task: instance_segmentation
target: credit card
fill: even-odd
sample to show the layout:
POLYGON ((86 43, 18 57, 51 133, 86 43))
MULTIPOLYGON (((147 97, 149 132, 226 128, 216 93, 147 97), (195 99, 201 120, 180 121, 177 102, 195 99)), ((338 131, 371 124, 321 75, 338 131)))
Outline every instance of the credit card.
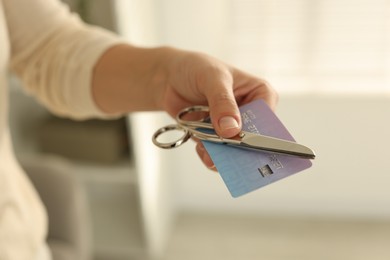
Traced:
MULTIPOLYGON (((238 197, 281 179, 309 168, 312 164, 310 160, 292 156, 268 152, 249 150, 238 148, 231 146, 204 141, 202 141, 230 193, 234 197, 238 197)), ((291 141, 295 141, 286 128, 264 101, 257 100, 239 107, 243 124, 242 130, 291 141)))

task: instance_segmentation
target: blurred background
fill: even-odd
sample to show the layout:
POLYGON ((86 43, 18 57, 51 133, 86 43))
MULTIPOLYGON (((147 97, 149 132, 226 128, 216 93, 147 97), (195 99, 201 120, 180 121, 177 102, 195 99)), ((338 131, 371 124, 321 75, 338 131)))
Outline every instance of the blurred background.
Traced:
POLYGON ((11 124, 16 153, 21 162, 34 160, 49 163, 57 168, 64 166, 75 177, 86 197, 86 214, 91 254, 94 260, 139 259, 173 260, 180 259, 265 259, 270 260, 279 259, 390 259, 390 166, 388 162, 390 142, 390 1, 380 0, 175 0, 68 0, 70 7, 86 21, 119 33, 133 44, 147 46, 171 45, 181 48, 205 52, 268 80, 281 95, 276 113, 298 142, 308 145, 316 151, 317 157, 310 169, 236 199, 231 198, 220 176, 206 169, 197 157, 193 144, 169 151, 158 149, 151 143, 151 136, 157 128, 173 120, 161 112, 136 113, 114 121, 100 121, 74 122, 54 117, 24 94, 17 79, 11 76, 11 124))

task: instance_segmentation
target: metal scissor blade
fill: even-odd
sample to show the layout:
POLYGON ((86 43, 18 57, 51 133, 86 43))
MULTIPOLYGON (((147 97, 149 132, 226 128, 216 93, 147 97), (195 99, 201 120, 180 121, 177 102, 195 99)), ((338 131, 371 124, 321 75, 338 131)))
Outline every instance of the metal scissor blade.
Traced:
POLYGON ((240 145, 243 146, 254 149, 261 150, 291 155, 297 156, 308 159, 315 159, 315 154, 313 150, 303 145, 294 142, 267 136, 249 133, 250 132, 242 132, 244 136, 241 136, 241 141, 240 145))

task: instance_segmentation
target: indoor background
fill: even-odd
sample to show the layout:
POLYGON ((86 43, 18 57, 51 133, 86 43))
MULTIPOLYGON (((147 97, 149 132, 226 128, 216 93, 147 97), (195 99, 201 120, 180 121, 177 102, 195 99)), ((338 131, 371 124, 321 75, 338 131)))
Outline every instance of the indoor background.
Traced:
POLYGON ((94 259, 158 259, 165 260, 188 259, 269 259, 389 259, 390 225, 390 168, 388 164, 390 123, 390 1, 382 0, 216 0, 212 1, 200 0, 76 0, 68 2, 86 21, 116 31, 133 44, 148 46, 170 45, 191 50, 205 52, 268 80, 280 94, 280 101, 276 113, 298 142, 308 145, 318 154, 311 168, 239 198, 232 198, 219 175, 205 168, 197 157, 193 143, 170 151, 157 149, 151 142, 152 133, 159 127, 174 121, 162 112, 137 113, 115 122, 75 124, 56 120, 20 90, 20 84, 14 77, 11 98, 18 101, 12 103, 11 123, 16 152, 20 158, 55 158, 66 164, 86 191, 92 233, 91 248, 94 259), (91 134, 85 137, 85 152, 71 145, 66 148, 59 140, 79 141, 85 128, 91 134), (99 145, 108 149, 100 149, 107 154, 98 153, 99 145), (59 145, 52 145, 55 139, 59 145))

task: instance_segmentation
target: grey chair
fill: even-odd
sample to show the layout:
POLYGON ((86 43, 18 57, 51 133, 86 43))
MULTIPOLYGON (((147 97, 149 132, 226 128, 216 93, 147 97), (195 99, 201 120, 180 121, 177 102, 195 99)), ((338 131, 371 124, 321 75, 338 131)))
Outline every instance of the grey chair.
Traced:
POLYGON ((92 256, 91 243, 91 233, 89 213, 84 190, 82 186, 72 173, 70 165, 65 160, 50 156, 37 156, 39 157, 26 159, 26 158, 20 160, 21 164, 37 190, 47 210, 49 222, 48 239, 49 246, 52 252, 53 260, 90 260, 92 256))

